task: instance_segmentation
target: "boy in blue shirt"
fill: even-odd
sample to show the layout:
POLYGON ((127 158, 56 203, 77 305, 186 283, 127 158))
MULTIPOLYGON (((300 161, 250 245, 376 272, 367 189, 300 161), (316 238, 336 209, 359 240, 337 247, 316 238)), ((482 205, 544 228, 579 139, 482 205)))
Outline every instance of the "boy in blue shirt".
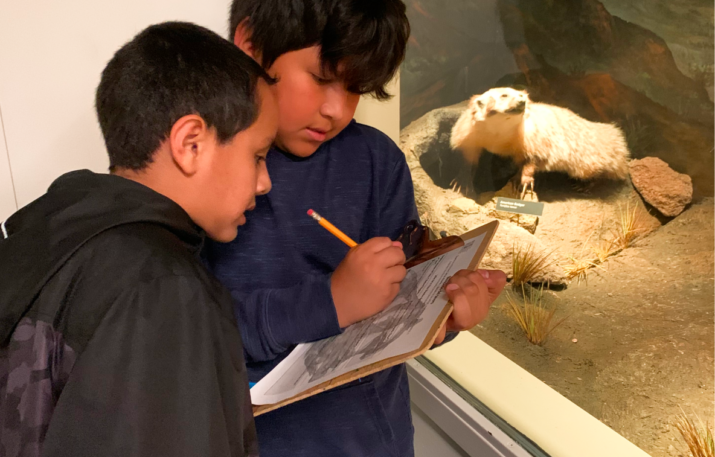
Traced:
MULTIPOLYGON (((401 243, 393 242, 407 222, 418 218, 411 177, 403 153, 386 135, 352 120, 361 94, 372 94, 379 99, 389 98, 384 86, 392 79, 404 57, 409 28, 402 0, 327 0, 233 0, 229 25, 234 43, 259 62, 278 83, 272 87, 279 106, 277 138, 266 162, 273 182, 273 192, 257 199, 257 207, 234 242, 229 244, 209 243, 204 255, 212 271, 231 290, 244 345, 250 381, 257 382, 298 344, 339 334, 345 327, 379 312, 393 300, 406 273, 401 243), (350 250, 305 214, 312 207, 361 245, 350 250)), ((255 418, 263 457, 413 456, 413 431, 405 365, 400 365, 255 418)), ((502 271, 459 272, 445 288, 456 308, 437 340, 443 342, 446 334, 471 328, 485 317, 490 304, 503 288, 506 278, 502 271)))

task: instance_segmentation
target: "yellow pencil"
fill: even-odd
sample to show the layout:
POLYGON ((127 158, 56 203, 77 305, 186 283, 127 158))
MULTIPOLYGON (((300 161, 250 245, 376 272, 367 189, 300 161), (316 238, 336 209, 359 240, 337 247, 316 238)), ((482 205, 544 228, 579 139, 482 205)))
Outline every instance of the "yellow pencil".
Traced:
POLYGON ((357 243, 350 238, 332 224, 325 219, 312 209, 309 209, 307 213, 310 216, 314 219, 322 226, 346 244, 351 248, 357 246, 357 243))

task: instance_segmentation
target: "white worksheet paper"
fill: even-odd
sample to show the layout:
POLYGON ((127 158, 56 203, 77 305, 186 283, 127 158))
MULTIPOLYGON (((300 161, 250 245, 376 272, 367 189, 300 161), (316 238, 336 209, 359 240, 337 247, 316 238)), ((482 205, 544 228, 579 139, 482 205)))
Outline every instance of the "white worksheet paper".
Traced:
POLYGON ((299 345, 279 364, 251 389, 251 397, 253 405, 275 404, 292 397, 324 382, 375 362, 411 352, 419 349, 448 300, 443 288, 446 281, 458 271, 468 267, 486 234, 482 234, 466 242, 464 246, 409 269, 397 296, 386 309, 372 317, 352 325, 339 335, 318 341, 299 345))

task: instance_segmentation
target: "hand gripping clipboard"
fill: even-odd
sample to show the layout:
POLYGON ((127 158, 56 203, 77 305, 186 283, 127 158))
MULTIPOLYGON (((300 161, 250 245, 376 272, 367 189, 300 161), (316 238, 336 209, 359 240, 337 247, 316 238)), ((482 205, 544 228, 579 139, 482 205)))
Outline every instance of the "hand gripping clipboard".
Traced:
MULTIPOLYGON (((466 241, 485 234, 484 238, 478 248, 469 265, 468 269, 475 270, 481 261, 500 223, 495 220, 459 236, 446 237, 439 240, 429 240, 429 235, 427 227, 422 226, 414 221, 406 225, 401 234, 396 241, 401 241, 407 258, 406 267, 409 268, 463 246, 466 241)), ((416 350, 370 364, 336 377, 276 404, 264 405, 253 405, 254 417, 298 401, 399 364, 423 354, 432 347, 439 331, 453 310, 451 302, 447 302, 432 326, 420 347, 416 350)))

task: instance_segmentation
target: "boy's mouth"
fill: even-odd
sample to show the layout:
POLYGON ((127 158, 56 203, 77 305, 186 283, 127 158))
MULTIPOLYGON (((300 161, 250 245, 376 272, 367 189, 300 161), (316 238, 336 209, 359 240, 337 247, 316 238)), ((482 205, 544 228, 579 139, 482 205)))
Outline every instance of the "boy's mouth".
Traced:
POLYGON ((316 129, 310 128, 305 128, 308 133, 308 134, 314 141, 321 142, 325 140, 327 135, 327 131, 325 130, 316 129))

